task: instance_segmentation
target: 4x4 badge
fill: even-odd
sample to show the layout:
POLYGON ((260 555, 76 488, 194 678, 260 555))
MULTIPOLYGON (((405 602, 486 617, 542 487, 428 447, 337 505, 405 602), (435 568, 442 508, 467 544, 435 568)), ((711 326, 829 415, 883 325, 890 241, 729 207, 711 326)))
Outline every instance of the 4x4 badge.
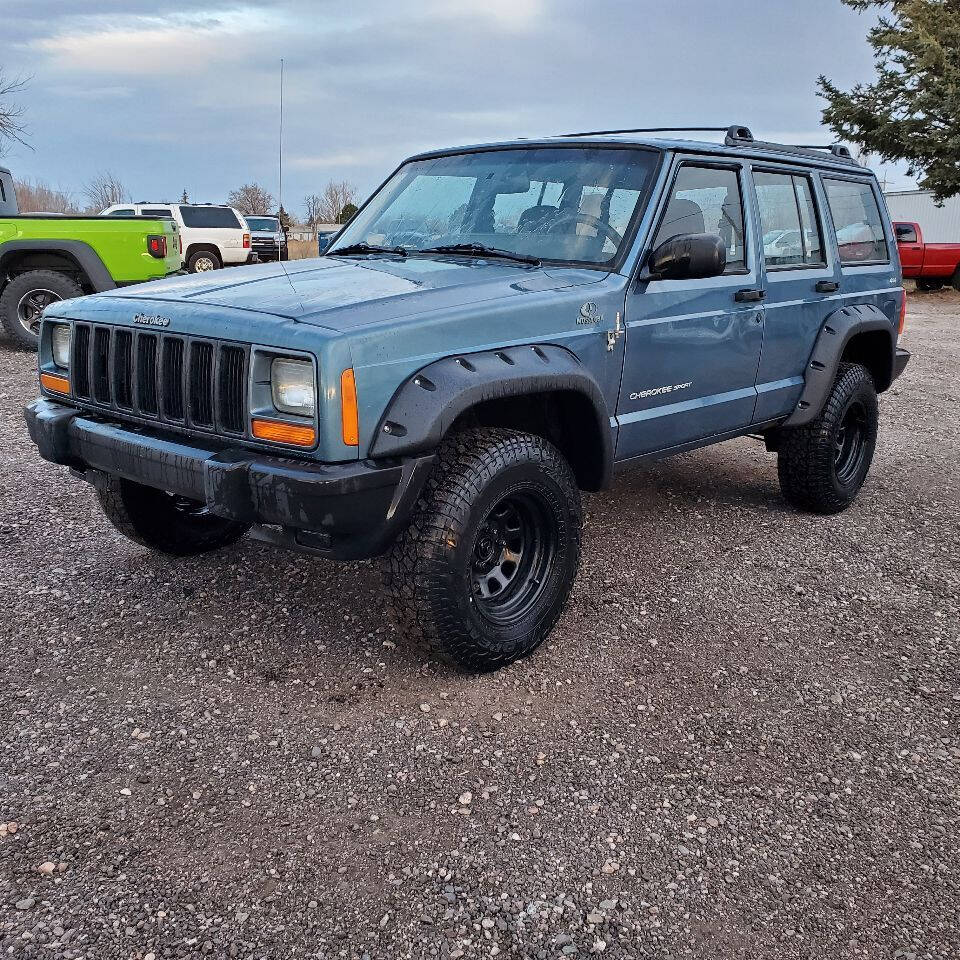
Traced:
POLYGON ((599 308, 595 302, 588 301, 581 305, 577 322, 579 324, 598 324, 602 322, 602 316, 599 312, 599 308))

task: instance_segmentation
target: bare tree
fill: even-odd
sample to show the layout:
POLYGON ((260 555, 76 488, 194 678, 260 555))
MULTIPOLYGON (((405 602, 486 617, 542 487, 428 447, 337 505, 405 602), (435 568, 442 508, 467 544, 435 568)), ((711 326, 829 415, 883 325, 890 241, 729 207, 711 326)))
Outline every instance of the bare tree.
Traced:
POLYGON ((322 198, 318 195, 312 194, 305 197, 303 203, 305 211, 305 224, 311 228, 314 240, 317 240, 317 226, 323 219, 320 212, 322 204, 322 198))
POLYGON ((324 188, 320 196, 316 198, 318 202, 316 210, 318 217, 317 222, 338 223, 344 210, 349 205, 355 206, 358 198, 357 187, 348 181, 329 181, 324 188))
POLYGON ((53 187, 41 180, 32 181, 28 180, 15 180, 15 186, 20 210, 25 213, 40 212, 67 214, 78 214, 80 209, 69 192, 53 187))
POLYGON ((25 146, 29 146, 25 138, 26 128, 22 120, 24 111, 22 106, 10 100, 11 96, 23 90, 27 82, 24 78, 7 79, 0 67, 0 153, 3 152, 4 141, 19 143, 25 146))
POLYGON ((129 195, 127 190, 120 180, 108 171, 97 175, 83 187, 82 192, 89 204, 89 208, 95 212, 99 212, 112 205, 127 201, 129 195))
POLYGON ((246 184, 232 191, 227 198, 227 203, 234 207, 246 216, 271 215, 274 208, 274 197, 258 183, 246 184))

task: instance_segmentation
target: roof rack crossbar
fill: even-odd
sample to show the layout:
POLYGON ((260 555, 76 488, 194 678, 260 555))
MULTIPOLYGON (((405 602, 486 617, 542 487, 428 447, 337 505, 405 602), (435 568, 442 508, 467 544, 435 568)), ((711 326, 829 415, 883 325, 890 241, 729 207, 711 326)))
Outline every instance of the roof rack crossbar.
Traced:
POLYGON ((635 128, 611 130, 600 130, 563 134, 559 136, 566 138, 575 137, 637 133, 682 132, 686 131, 695 132, 721 132, 728 133, 733 129, 750 131, 745 127, 690 126, 680 125, 682 126, 666 126, 646 128, 635 128))

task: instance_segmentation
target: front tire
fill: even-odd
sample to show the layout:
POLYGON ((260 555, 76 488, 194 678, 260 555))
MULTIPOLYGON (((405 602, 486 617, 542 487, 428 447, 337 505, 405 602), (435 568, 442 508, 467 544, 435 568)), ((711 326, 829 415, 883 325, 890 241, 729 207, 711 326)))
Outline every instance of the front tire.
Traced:
POLYGON ((83 291, 79 284, 66 275, 50 270, 32 270, 16 277, 5 286, 0 297, 0 323, 8 336, 19 346, 37 349, 43 309, 51 303, 83 295, 83 291))
POLYGON ((452 436, 441 446, 435 468, 414 510, 409 525, 384 561, 384 582, 394 614, 402 631, 433 655, 465 670, 492 671, 532 653, 546 638, 563 611, 579 566, 582 513, 579 491, 569 464, 552 444, 541 437, 507 429, 471 429, 452 436))
POLYGON ((918 278, 915 282, 918 291, 925 292, 932 292, 940 290, 945 286, 945 280, 920 279, 918 278))
POLYGON ((94 483, 102 511, 118 531, 134 542, 158 552, 176 556, 188 556, 210 551, 232 544, 247 531, 247 525, 212 515, 198 502, 109 474, 99 474, 94 483))
POLYGON ((789 503, 802 510, 823 514, 833 514, 846 509, 856 497, 868 473, 874 454, 878 430, 878 404, 874 382, 868 371, 859 364, 842 363, 839 368, 833 388, 819 417, 805 426, 785 429, 781 437, 778 455, 778 473, 782 492, 789 503))
POLYGON ((188 269, 190 273, 206 272, 222 268, 222 262, 217 253, 211 250, 200 250, 193 253, 190 257, 188 263, 188 269))

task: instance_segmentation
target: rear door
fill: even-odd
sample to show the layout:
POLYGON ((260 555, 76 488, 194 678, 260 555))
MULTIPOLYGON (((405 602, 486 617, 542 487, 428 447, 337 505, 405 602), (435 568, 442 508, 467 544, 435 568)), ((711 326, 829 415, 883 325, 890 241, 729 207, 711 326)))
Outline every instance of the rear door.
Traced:
POLYGON ((806 365, 823 321, 839 304, 840 288, 839 268, 834 254, 825 242, 822 211, 825 204, 817 179, 810 171, 779 164, 755 163, 751 164, 752 192, 763 239, 761 254, 762 283, 765 290, 765 319, 762 349, 757 377, 757 400, 754 421, 761 422, 792 412, 803 386, 806 365))
POLYGON ((751 424, 756 398, 755 382, 762 340, 763 310, 759 284, 759 263, 753 206, 745 202, 745 170, 741 162, 725 158, 716 162, 702 158, 676 157, 670 187, 661 205, 649 250, 676 235, 711 232, 724 239, 728 252, 728 270, 720 277, 690 280, 661 280, 631 284, 625 303, 626 337, 624 366, 617 411, 619 427, 617 459, 626 459, 732 431, 751 424))

